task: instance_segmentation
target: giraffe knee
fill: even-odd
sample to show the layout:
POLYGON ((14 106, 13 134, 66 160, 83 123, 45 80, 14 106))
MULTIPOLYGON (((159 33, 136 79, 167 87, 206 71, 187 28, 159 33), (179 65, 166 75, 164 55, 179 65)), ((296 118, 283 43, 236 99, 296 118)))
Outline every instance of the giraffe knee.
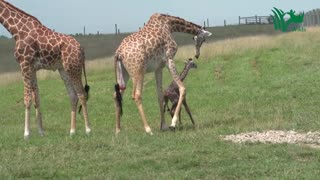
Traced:
POLYGON ((179 92, 181 96, 182 94, 182 97, 185 97, 186 93, 186 90, 184 86, 182 86, 179 88, 179 92))
POLYGON ((29 108, 28 109, 31 107, 32 103, 32 99, 31 95, 25 95, 24 98, 24 102, 25 108, 29 108))
POLYGON ((77 106, 78 100, 78 96, 74 94, 70 94, 70 98, 72 106, 75 107, 77 106))
POLYGON ((141 103, 142 99, 141 95, 139 94, 135 94, 133 97, 133 99, 135 102, 136 103, 141 103))

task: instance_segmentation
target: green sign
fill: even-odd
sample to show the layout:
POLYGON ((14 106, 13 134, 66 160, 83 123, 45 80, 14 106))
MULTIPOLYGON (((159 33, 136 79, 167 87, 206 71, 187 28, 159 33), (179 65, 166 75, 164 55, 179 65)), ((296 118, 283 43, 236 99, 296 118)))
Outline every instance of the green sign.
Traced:
POLYGON ((289 12, 284 12, 280 9, 274 7, 272 10, 273 14, 274 13, 273 17, 271 14, 272 20, 273 18, 274 26, 275 30, 279 30, 283 32, 292 31, 305 31, 304 26, 303 28, 304 12, 297 15, 294 13, 296 12, 291 9, 289 12), (285 15, 289 15, 290 17, 289 19, 285 20, 285 15))

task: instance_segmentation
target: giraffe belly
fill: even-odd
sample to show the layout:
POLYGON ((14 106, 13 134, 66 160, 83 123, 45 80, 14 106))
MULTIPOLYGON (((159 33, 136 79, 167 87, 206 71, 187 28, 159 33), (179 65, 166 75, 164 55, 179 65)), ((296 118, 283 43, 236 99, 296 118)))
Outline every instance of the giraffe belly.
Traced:
POLYGON ((34 66, 34 67, 36 70, 43 69, 48 70, 52 70, 54 71, 63 67, 60 61, 50 62, 48 62, 40 58, 39 58, 35 61, 34 66))
POLYGON ((165 65, 165 59, 163 58, 153 58, 149 60, 146 67, 146 71, 147 73, 149 72, 153 72, 158 69, 161 68, 163 68, 165 65))

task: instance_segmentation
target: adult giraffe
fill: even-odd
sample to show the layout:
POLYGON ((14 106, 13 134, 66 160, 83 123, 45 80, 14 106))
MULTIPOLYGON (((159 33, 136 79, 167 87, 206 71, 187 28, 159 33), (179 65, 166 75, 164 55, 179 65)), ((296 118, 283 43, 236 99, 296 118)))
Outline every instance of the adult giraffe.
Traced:
POLYGON ((36 71, 40 69, 54 70, 58 70, 69 94, 72 108, 71 115, 71 126, 70 133, 71 135, 75 133, 76 123, 76 111, 78 100, 79 98, 82 108, 86 126, 86 132, 90 133, 91 129, 90 128, 86 103, 88 96, 89 87, 87 83, 85 72, 85 62, 84 51, 76 40, 70 36, 55 32, 46 27, 36 18, 19 9, 11 4, 3 0, 0 0, 0 22, 12 35, 16 42, 14 54, 15 57, 20 66, 23 78, 24 86, 25 123, 24 136, 27 139, 30 135, 30 110, 33 100, 36 111, 36 117, 40 135, 44 134, 42 123, 42 117, 40 109, 40 100, 39 91, 37 83, 36 71), (85 83, 85 88, 83 87, 82 80, 82 70, 84 71, 85 83))
POLYGON ((116 51, 114 57, 116 81, 114 98, 116 110, 116 133, 120 133, 120 117, 122 113, 122 95, 126 87, 127 82, 130 76, 133 82, 133 89, 132 96, 138 108, 146 133, 152 134, 151 128, 149 126, 146 119, 142 104, 142 94, 144 74, 148 72, 155 72, 155 76, 157 87, 158 101, 160 109, 160 118, 161 120, 160 129, 163 130, 167 128, 164 119, 162 87, 162 74, 163 68, 167 65, 172 77, 179 87, 180 94, 179 99, 170 128, 171 129, 175 129, 176 123, 179 118, 179 113, 183 99, 185 96, 185 88, 177 73, 173 58, 177 51, 177 45, 172 36, 172 32, 182 32, 194 35, 194 38, 196 42, 196 53, 195 57, 198 58, 200 54, 200 48, 206 36, 211 36, 210 32, 206 31, 200 26, 178 17, 156 13, 152 15, 146 25, 139 31, 125 38, 116 51))

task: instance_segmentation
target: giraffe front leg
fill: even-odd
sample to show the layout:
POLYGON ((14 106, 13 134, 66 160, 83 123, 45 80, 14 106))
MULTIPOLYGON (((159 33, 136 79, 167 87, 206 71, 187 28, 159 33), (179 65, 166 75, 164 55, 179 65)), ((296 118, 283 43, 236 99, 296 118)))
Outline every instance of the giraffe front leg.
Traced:
POLYGON ((24 135, 24 139, 29 139, 30 135, 30 115, 31 99, 31 95, 26 95, 26 90, 25 93, 24 97, 25 111, 25 122, 24 135))
POLYGON ((187 112, 190 118, 193 125, 194 127, 195 125, 195 123, 191 113, 190 109, 187 104, 186 99, 184 99, 183 104, 185 108, 185 109, 187 112))
POLYGON ((160 119, 161 121, 160 126, 160 130, 167 130, 168 127, 167 126, 165 122, 164 113, 165 112, 163 104, 164 99, 162 85, 162 68, 160 69, 155 72, 155 76, 157 88, 158 100, 160 111, 160 119))
POLYGON ((26 73, 22 71, 24 82, 24 98, 25 114, 25 118, 24 135, 24 139, 29 139, 30 135, 30 111, 32 103, 32 88, 31 83, 32 73, 26 73))
POLYGON ((182 102, 185 96, 185 88, 181 80, 180 79, 179 75, 177 73, 175 65, 173 61, 173 59, 169 59, 168 62, 169 70, 174 80, 178 86, 179 88, 179 99, 175 110, 174 115, 172 119, 172 122, 169 128, 173 130, 175 130, 177 121, 178 121, 179 117, 179 113, 181 108, 182 102))

